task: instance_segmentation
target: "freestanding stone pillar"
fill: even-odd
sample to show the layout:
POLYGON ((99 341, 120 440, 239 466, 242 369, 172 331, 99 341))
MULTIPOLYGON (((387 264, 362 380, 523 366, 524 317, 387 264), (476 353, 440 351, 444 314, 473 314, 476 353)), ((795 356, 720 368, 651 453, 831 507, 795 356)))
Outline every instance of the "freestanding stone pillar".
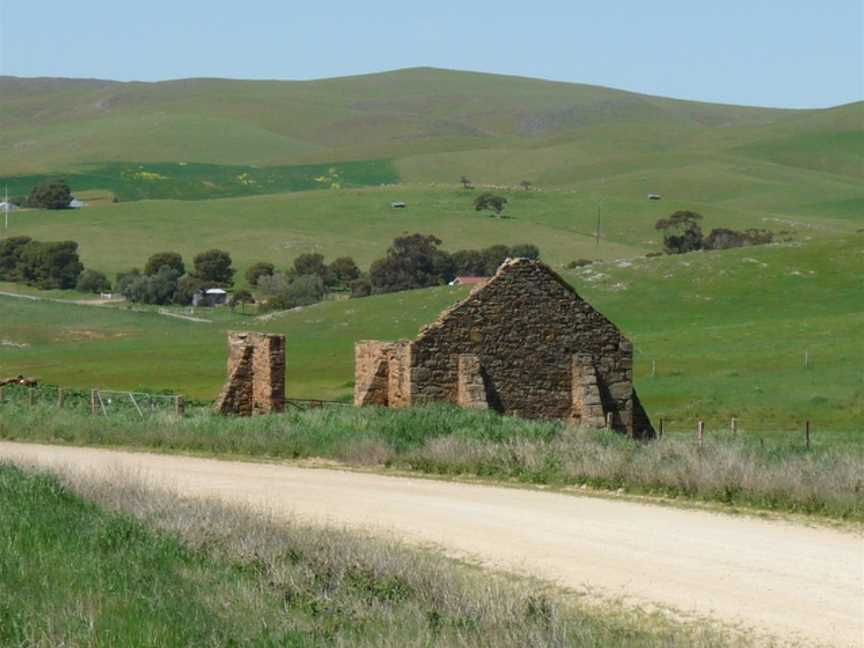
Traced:
POLYGON ((285 336, 252 332, 228 332, 228 379, 217 401, 216 408, 221 414, 243 416, 283 411, 285 404, 285 336))

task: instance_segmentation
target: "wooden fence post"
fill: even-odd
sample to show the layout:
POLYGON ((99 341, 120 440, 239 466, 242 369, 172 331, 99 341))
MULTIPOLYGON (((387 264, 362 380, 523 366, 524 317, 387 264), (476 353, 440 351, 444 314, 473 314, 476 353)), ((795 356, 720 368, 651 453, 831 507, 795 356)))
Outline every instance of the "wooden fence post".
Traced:
POLYGON ((699 419, 697 426, 697 437, 700 448, 704 447, 704 421, 699 419))
POLYGON ((664 420, 661 416, 659 419, 659 427, 658 438, 662 440, 664 429, 664 420))
POLYGON ((58 395, 57 406, 58 408, 62 408, 64 403, 64 392, 62 387, 58 387, 58 395))
POLYGON ((730 429, 731 427, 731 432, 734 436, 737 432, 737 420, 734 416, 731 419, 730 429))
POLYGON ((179 417, 183 417, 185 413, 185 402, 183 396, 177 395, 175 398, 175 414, 179 417))
POLYGON ((28 405, 32 408, 34 405, 35 401, 35 397, 34 393, 36 389, 32 386, 28 388, 28 405))
POLYGON ((807 450, 811 450, 811 427, 810 420, 807 420, 805 424, 805 445, 807 450))
POLYGON ((610 412, 606 414, 606 429, 611 430, 612 428, 612 413, 610 412))
POLYGON ((4 403, 5 402, 4 387, 2 386, 0 386, 0 403, 4 403))
POLYGON ((91 389, 91 414, 95 416, 97 413, 97 389, 91 389))

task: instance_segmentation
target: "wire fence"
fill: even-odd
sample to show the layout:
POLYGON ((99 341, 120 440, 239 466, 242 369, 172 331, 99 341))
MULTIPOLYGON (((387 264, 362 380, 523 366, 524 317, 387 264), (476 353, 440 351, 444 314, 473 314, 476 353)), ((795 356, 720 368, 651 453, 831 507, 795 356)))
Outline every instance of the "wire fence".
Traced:
MULTIPOLYGON (((67 388, 55 385, 39 384, 21 384, 16 382, 0 386, 0 404, 36 407, 51 407, 106 417, 117 416, 129 416, 143 418, 162 413, 182 417, 190 410, 209 409, 212 403, 203 401, 190 403, 181 395, 95 388, 87 390, 67 388)), ((285 413, 335 407, 352 406, 350 402, 316 399, 285 398, 285 413)))
MULTIPOLYGON (((55 385, 10 383, 0 386, 0 410, 5 404, 21 407, 51 407, 94 416, 143 419, 161 414, 182 417, 191 412, 210 410, 213 404, 208 401, 188 402, 182 395, 94 388, 86 390, 68 388, 55 385)), ((681 416, 674 417, 661 415, 652 417, 657 441, 661 440, 671 433, 675 436, 690 435, 700 447, 708 440, 751 440, 766 446, 759 429, 744 428, 740 418, 732 417, 725 423, 714 419, 708 423, 700 418, 681 416)), ((328 408, 353 407, 351 402, 316 399, 289 398, 285 399, 284 413, 298 412, 328 408)), ((784 431, 783 437, 808 450, 812 447, 814 436, 818 434, 815 423, 808 419, 800 421, 797 429, 784 431)), ((611 428, 611 420, 607 417, 606 427, 611 428)), ((769 436, 776 437, 777 429, 769 436)))
POLYGON ((0 386, 0 405, 11 404, 20 406, 41 407, 46 406, 100 416, 136 416, 142 419, 159 413, 170 413, 183 416, 186 410, 186 400, 179 394, 158 394, 142 392, 97 389, 83 390, 66 388, 54 385, 30 385, 13 383, 0 386))

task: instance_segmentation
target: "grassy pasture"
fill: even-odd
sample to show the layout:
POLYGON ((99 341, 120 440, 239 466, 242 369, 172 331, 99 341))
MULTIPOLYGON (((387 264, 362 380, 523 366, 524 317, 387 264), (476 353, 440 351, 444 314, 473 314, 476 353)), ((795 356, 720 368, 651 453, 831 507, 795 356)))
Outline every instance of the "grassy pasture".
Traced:
POLYGON ((542 189, 528 192, 504 187, 498 190, 510 200, 503 220, 473 211, 472 201, 477 191, 425 184, 274 194, 215 200, 148 200, 61 211, 24 210, 12 214, 9 235, 27 235, 40 240, 78 240, 84 265, 110 273, 143 266, 150 253, 170 249, 182 252, 189 262, 195 253, 214 246, 229 250, 241 272, 254 261, 267 260, 284 267, 302 252, 320 252, 329 258, 349 254, 363 267, 382 255, 393 238, 404 233, 420 232, 438 235, 447 250, 529 242, 539 245, 546 261, 558 267, 576 258, 614 259, 632 256, 659 249, 661 238, 654 228, 655 220, 683 207, 702 212, 706 232, 714 227, 767 228, 786 238, 802 240, 854 233, 861 223, 856 208, 864 202, 864 190, 854 181, 836 176, 814 179, 811 172, 762 163, 739 169, 731 163, 647 170, 599 180, 591 178, 568 189, 542 189), (650 191, 662 191, 663 201, 646 200, 650 191), (406 201, 408 209, 390 209, 391 201, 406 201), (601 244, 595 242, 598 213, 601 221, 601 244))
MULTIPOLYGON (((858 342, 864 319, 862 236, 670 257, 642 258, 604 262, 564 274, 577 290, 633 338, 637 350, 635 373, 639 393, 652 417, 664 416, 668 430, 690 434, 697 417, 705 418, 710 429, 727 429, 730 416, 738 416, 740 429, 776 437, 799 436, 805 418, 813 419, 815 430, 839 442, 861 443, 861 419, 864 414, 864 347, 858 342), (805 350, 809 356, 809 368, 803 368, 805 350)), ((23 373, 66 386, 138 389, 172 389, 191 397, 214 399, 224 378, 225 330, 239 328, 283 333, 287 336, 288 394, 296 397, 349 398, 353 377, 353 342, 365 338, 393 339, 412 336, 444 308, 466 294, 465 289, 444 287, 317 305, 265 321, 219 309, 195 313, 214 321, 208 324, 177 320, 150 310, 141 312, 120 307, 97 307, 2 297, 0 375, 23 373)))

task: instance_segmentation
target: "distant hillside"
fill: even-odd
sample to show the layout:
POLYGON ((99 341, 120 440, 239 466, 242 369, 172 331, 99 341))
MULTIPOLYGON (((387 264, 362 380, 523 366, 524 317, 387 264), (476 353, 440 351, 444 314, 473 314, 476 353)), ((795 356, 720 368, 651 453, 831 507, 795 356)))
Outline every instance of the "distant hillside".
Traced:
POLYGON ((660 98, 600 87, 495 75, 420 68, 369 75, 313 81, 250 81, 199 79, 149 83, 90 80, 0 78, 0 171, 6 174, 57 170, 84 162, 121 161, 179 161, 230 164, 281 164, 331 162, 358 159, 398 159, 453 151, 533 149, 574 145, 602 153, 606 144, 625 145, 632 153, 661 152, 713 143, 722 145, 728 140, 743 146, 762 141, 784 148, 784 138, 829 129, 861 130, 862 104, 834 110, 797 111, 720 105, 660 98), (726 135, 742 131, 740 142, 726 135))

